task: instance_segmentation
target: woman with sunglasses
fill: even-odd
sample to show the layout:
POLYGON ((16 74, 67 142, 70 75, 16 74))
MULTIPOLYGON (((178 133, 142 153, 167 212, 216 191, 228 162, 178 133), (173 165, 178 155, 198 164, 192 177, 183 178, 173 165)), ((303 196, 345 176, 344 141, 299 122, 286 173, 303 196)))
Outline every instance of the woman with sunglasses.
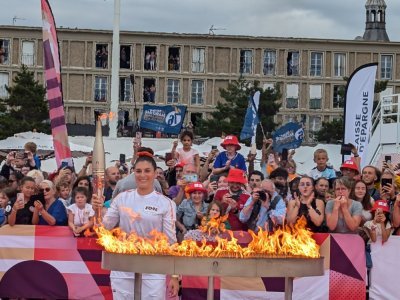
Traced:
POLYGON ((44 202, 37 200, 34 203, 34 208, 32 222, 35 225, 58 225, 60 226, 67 225, 67 221, 68 219, 65 207, 63 203, 60 200, 56 199, 56 191, 53 182, 47 180, 43 180, 39 186, 39 191, 44 194, 44 202))
POLYGON ((315 198, 314 189, 314 181, 311 177, 307 176, 303 176, 300 180, 298 186, 299 188, 297 192, 294 192, 293 199, 288 203, 287 212, 287 222, 290 224, 294 224, 300 217, 304 216, 307 221, 307 227, 313 232, 323 232, 324 210, 324 201, 315 198))

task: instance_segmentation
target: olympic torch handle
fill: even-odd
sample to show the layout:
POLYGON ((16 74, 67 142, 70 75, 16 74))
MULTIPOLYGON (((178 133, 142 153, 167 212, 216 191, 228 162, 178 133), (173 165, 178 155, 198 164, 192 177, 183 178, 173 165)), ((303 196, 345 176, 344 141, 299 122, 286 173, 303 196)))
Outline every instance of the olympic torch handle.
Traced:
MULTIPOLYGON (((93 191, 96 196, 100 199, 103 197, 104 187, 104 172, 96 172, 93 176, 93 191)), ((99 226, 101 224, 102 218, 102 208, 100 207, 96 209, 94 223, 95 226, 99 226)))

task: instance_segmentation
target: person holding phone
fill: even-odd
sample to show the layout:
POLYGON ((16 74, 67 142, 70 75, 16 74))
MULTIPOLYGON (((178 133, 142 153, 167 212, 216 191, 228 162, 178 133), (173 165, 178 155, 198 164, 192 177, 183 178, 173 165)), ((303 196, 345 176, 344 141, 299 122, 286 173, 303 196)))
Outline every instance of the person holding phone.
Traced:
POLYGON ((330 231, 330 232, 341 233, 356 233, 361 222, 362 216, 362 212, 363 208, 361 203, 357 201, 350 198, 350 193, 352 189, 353 185, 352 181, 346 177, 342 177, 335 180, 333 185, 336 198, 327 202, 325 210, 326 216, 326 223, 330 231))
POLYGON ((381 176, 381 180, 380 191, 381 199, 388 201, 391 205, 391 201, 395 201, 395 195, 396 195, 394 179, 395 178, 395 174, 391 169, 387 168, 385 169, 384 169, 381 176))
POLYGON ((32 220, 34 208, 34 204, 35 200, 32 197, 35 192, 36 184, 34 179, 30 177, 25 177, 21 180, 21 184, 20 186, 21 192, 17 194, 16 198, 11 199, 10 203, 11 209, 7 214, 8 220, 9 225, 12 226, 16 224, 21 224, 30 225, 32 224, 32 220))

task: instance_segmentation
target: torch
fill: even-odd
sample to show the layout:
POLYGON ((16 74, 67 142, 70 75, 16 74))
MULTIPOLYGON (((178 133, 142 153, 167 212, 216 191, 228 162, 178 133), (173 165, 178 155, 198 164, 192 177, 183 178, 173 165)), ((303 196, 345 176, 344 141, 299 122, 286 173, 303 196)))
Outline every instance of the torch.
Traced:
MULTIPOLYGON (((93 149, 92 164, 93 186, 93 193, 97 195, 100 199, 103 195, 105 182, 105 155, 103 139, 102 132, 101 121, 99 117, 96 122, 96 128, 95 139, 93 149)), ((101 222, 102 208, 98 208, 96 212, 95 219, 95 225, 99 225, 101 222)))

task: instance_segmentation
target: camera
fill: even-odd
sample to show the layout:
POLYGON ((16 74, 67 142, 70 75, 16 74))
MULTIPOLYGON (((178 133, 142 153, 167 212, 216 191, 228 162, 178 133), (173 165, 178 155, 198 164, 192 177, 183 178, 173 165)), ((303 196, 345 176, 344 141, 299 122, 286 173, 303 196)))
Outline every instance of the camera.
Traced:
POLYGON ((341 149, 340 151, 341 155, 351 155, 352 151, 353 145, 349 143, 350 144, 342 144, 341 149))
POLYGON ((265 202, 267 200, 267 196, 266 192, 262 191, 258 191, 257 193, 259 194, 259 197, 261 201, 265 202))

